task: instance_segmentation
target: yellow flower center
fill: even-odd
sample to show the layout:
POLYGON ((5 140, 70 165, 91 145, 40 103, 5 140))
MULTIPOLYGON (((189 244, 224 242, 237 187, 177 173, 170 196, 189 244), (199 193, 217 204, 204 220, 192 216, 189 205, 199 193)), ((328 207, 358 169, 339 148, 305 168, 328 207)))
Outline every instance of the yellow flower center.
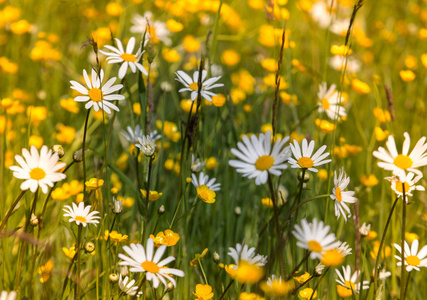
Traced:
POLYGON ((297 162, 300 167, 303 168, 307 168, 305 169, 313 167, 314 163, 312 159, 308 157, 301 157, 297 162))
POLYGON ((400 154, 394 159, 394 165, 401 169, 405 170, 411 167, 413 163, 412 159, 409 156, 400 154))
POLYGON ((45 178, 46 174, 44 170, 40 168, 36 167, 37 168, 33 168, 30 172, 30 175, 31 179, 37 180, 41 180, 41 179, 45 178))
MULTIPOLYGON (((396 184, 396 190, 401 193, 403 193, 402 184, 402 182, 401 181, 397 181, 396 184)), ((404 185, 405 189, 405 193, 407 193, 409 191, 410 187, 409 183, 405 182, 404 185)))
POLYGON ((206 185, 202 185, 197 187, 197 191, 198 197, 202 199, 205 203, 214 203, 215 201, 215 199, 216 193, 208 188, 206 185))
POLYGON ((318 242, 314 240, 308 242, 309 249, 313 252, 318 252, 318 253, 322 251, 322 247, 319 242, 318 242))
POLYGON ((262 155, 264 156, 260 156, 255 163, 255 166, 257 170, 264 171, 269 169, 273 166, 274 162, 274 158, 269 155, 262 155))
POLYGON ((411 255, 411 256, 406 257, 406 261, 408 264, 409 265, 414 266, 418 266, 420 263, 420 259, 416 256, 411 255))
POLYGON ((155 263, 151 261, 146 261, 142 263, 141 262, 141 267, 146 271, 152 273, 158 273, 160 269, 160 267, 155 263))
POLYGON ((136 59, 135 55, 126 53, 124 53, 120 56, 124 61, 131 62, 135 62, 136 60, 136 59))
POLYGON ((80 216, 76 216, 75 219, 77 221, 81 221, 79 222, 85 223, 87 221, 85 217, 80 216))
POLYGON ((196 82, 194 82, 190 84, 189 87, 191 90, 196 91, 198 90, 198 83, 196 82))
POLYGON ((339 202, 342 202, 342 196, 341 189, 342 188, 338 187, 337 186, 335 194, 336 198, 339 202))
POLYGON ((89 96, 91 100, 95 102, 99 102, 103 99, 103 95, 102 91, 98 88, 93 88, 89 90, 89 96))
POLYGON ((322 107, 326 110, 327 110, 331 107, 330 106, 329 102, 327 98, 322 98, 321 103, 322 107))
POLYGON ((350 289, 354 291, 356 287, 355 288, 355 283, 354 283, 351 281, 345 281, 344 284, 350 289))
POLYGON ((338 295, 342 298, 347 298, 351 296, 352 295, 352 291, 348 288, 340 285, 337 285, 337 291, 338 295))
POLYGON ((337 266, 341 264, 343 262, 344 258, 343 254, 339 251, 336 249, 330 249, 332 250, 327 250, 323 255, 320 262, 326 266, 337 266))

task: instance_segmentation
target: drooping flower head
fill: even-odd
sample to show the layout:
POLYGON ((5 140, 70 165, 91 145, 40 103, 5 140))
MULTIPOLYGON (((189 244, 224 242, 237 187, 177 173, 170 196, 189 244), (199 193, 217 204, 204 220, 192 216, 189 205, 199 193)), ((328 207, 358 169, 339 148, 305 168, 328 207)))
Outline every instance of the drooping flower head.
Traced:
POLYGON ((335 200, 335 215, 338 219, 342 215, 347 222, 347 214, 349 218, 351 215, 350 209, 346 203, 355 203, 358 198, 354 197, 355 191, 344 191, 347 187, 350 182, 350 177, 348 177, 342 168, 338 178, 336 170, 334 173, 334 187, 330 196, 331 199, 335 200))
POLYGON ((329 156, 330 152, 322 153, 326 150, 326 145, 324 145, 318 149, 314 155, 313 154, 315 143, 312 139, 308 145, 307 139, 303 139, 302 144, 302 152, 297 140, 294 140, 294 143, 290 145, 291 150, 294 157, 289 158, 289 162, 292 168, 298 168, 307 169, 313 172, 319 172, 315 167, 331 162, 331 159, 325 159, 329 156))
POLYGON ((118 63, 122 63, 118 73, 119 79, 123 79, 127 72, 129 66, 134 74, 138 68, 146 77, 148 73, 141 63, 139 62, 144 52, 145 51, 141 51, 141 47, 139 47, 135 55, 133 53, 136 41, 134 37, 132 37, 129 40, 125 51, 122 43, 119 39, 115 38, 117 44, 117 48, 109 45, 105 45, 104 47, 113 52, 106 52, 99 49, 99 52, 107 56, 107 60, 109 64, 118 63))
POLYGON ((63 217, 70 217, 69 222, 76 222, 77 225, 82 225, 85 227, 89 224, 94 224, 96 227, 96 224, 100 222, 96 219, 100 219, 100 216, 96 216, 99 212, 98 211, 94 211, 90 212, 91 206, 92 205, 89 205, 85 207, 84 202, 80 202, 78 206, 74 203, 72 203, 72 207, 67 205, 62 209, 67 213, 63 215, 65 216, 63 217))
POLYGON ((286 163, 290 156, 289 147, 284 147, 285 143, 289 140, 289 136, 283 139, 279 138, 272 147, 271 136, 271 131, 267 131, 265 135, 261 133, 258 138, 256 135, 247 136, 243 136, 242 141, 237 144, 238 149, 233 148, 231 151, 239 160, 230 160, 229 165, 235 168, 238 173, 242 173, 244 177, 248 177, 250 179, 255 178, 255 184, 257 185, 266 184, 269 174, 279 176, 282 174, 280 170, 288 168, 286 163))
POLYGON ((59 162, 59 158, 57 153, 52 153, 52 150, 48 150, 47 146, 42 146, 40 154, 35 146, 31 146, 30 151, 26 149, 22 149, 22 157, 16 154, 15 159, 20 166, 11 166, 10 168, 13 172, 14 177, 25 180, 20 186, 21 190, 26 190, 30 189, 34 194, 39 186, 45 195, 48 191, 48 186, 53 187, 54 183, 62 180, 66 178, 66 175, 58 171, 65 167, 66 163, 59 162))
POLYGON ((157 288, 161 282, 167 287, 166 279, 169 280, 176 288, 176 281, 171 275, 182 277, 184 276, 184 272, 178 269, 164 267, 169 263, 175 260, 175 257, 170 256, 165 259, 161 260, 167 246, 165 245, 160 246, 154 254, 154 244, 153 239, 148 238, 146 248, 140 244, 132 244, 130 246, 124 246, 123 250, 130 256, 120 253, 119 258, 123 259, 118 264, 130 266, 130 272, 146 272, 146 279, 153 282, 153 287, 157 288))
POLYGON ((121 84, 113 85, 116 80, 116 77, 111 78, 104 84, 102 84, 104 77, 104 72, 101 68, 99 75, 93 68, 91 74, 91 78, 89 78, 86 70, 83 70, 83 75, 87 88, 81 84, 75 81, 69 81, 72 85, 71 88, 77 91, 83 95, 74 98, 75 101, 80 102, 87 102, 85 106, 86 109, 90 109, 93 105, 95 111, 98 112, 101 107, 106 113, 111 114, 111 109, 119 112, 119 108, 114 104, 109 101, 122 100, 126 99, 123 95, 117 94, 111 94, 121 89, 124 86, 121 84))
MULTIPOLYGON (((183 71, 179 71, 175 72, 176 76, 177 76, 176 80, 182 83, 185 87, 180 89, 179 92, 183 92, 187 91, 191 92, 191 100, 193 101, 197 98, 198 92, 198 85, 199 71, 195 71, 192 78, 183 71)), ((221 87, 225 84, 219 83, 214 84, 221 78, 221 76, 215 77, 205 80, 208 72, 203 69, 202 74, 201 82, 202 86, 200 92, 202 97, 208 101, 213 102, 211 97, 215 97, 218 95, 210 91, 210 90, 217 87, 221 87)))

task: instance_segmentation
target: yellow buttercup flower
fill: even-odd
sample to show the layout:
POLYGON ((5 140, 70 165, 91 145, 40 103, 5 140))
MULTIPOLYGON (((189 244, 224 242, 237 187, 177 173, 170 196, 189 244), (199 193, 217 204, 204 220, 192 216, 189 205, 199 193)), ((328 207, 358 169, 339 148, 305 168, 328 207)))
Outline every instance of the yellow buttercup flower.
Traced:
POLYGON ((362 175, 361 179, 360 180, 362 184, 368 187, 371 187, 377 185, 379 182, 375 175, 371 174, 369 175, 362 175))
MULTIPOLYGON (((226 100, 226 97, 222 94, 217 94, 217 96, 212 96, 212 104, 217 107, 221 107, 225 104, 226 100)), ((210 103, 209 101, 208 103, 210 103)))
POLYGON ((165 60, 170 63, 174 63, 180 61, 181 57, 179 53, 174 49, 168 49, 166 48, 162 50, 162 55, 165 60))
POLYGON ((315 122, 316 127, 322 132, 325 133, 332 133, 335 129, 336 128, 335 124, 332 123, 326 120, 324 120, 316 119, 315 122))
POLYGON ((111 15, 112 16, 119 16, 122 12, 123 9, 122 8, 120 4, 116 2, 111 2, 107 4, 106 9, 107 14, 111 15))
POLYGON ((73 247, 72 245, 69 249, 65 247, 62 248, 62 249, 65 255, 72 259, 76 253, 75 243, 74 245, 73 243, 73 247))
POLYGON ((156 247, 160 247, 161 245, 172 246, 176 245, 180 238, 179 234, 172 231, 173 230, 168 229, 163 232, 159 232, 155 237, 151 233, 150 238, 154 239, 153 240, 156 247))
POLYGON ((390 113, 386 110, 384 110, 380 108, 376 107, 375 109, 374 107, 373 113, 375 117, 379 122, 384 123, 389 122, 391 121, 391 117, 390 113))
MULTIPOLYGON (((149 193, 149 197, 148 200, 151 201, 157 201, 162 195, 162 193, 158 193, 157 191, 151 191, 150 189, 149 193)), ((140 189, 140 191, 142 194, 145 199, 147 195, 146 193, 146 190, 144 189, 140 189)))
POLYGON ((351 54, 352 52, 352 51, 348 46, 344 45, 332 45, 330 49, 331 54, 341 56, 346 56, 351 54))
POLYGON ((183 42, 184 47, 187 52, 194 52, 200 49, 200 42, 193 37, 195 36, 189 35, 188 35, 184 37, 183 42))
POLYGON ((106 240, 110 239, 116 245, 120 242, 124 242, 128 240, 128 235, 123 235, 119 233, 116 231, 109 232, 109 230, 105 230, 104 239, 106 240))
POLYGON ((317 296, 317 291, 314 291, 314 293, 312 288, 306 288, 299 291, 299 293, 300 297, 304 299, 315 299, 317 296))
POLYGON ((196 254, 194 259, 190 261, 190 265, 194 267, 196 267, 198 263, 198 261, 202 260, 207 253, 208 252, 208 248, 205 248, 201 254, 196 254))
POLYGON ((85 182, 86 187, 90 190, 95 190, 103 186, 105 180, 96 178, 91 178, 90 180, 85 182))
MULTIPOLYGON (((377 257, 380 244, 380 242, 378 241, 374 241, 373 244, 373 249, 370 253, 371 256, 374 260, 377 257)), ((381 251, 381 256, 382 258, 387 257, 389 257, 391 253, 391 247, 389 246, 385 246, 381 251)))
POLYGON ((374 130, 377 142, 378 141, 382 141, 386 139, 389 135, 389 132, 387 130, 383 130, 379 127, 378 126, 374 128, 374 130))
POLYGON ((75 114, 79 113, 79 108, 76 101, 75 102, 73 98, 69 98, 65 99, 61 99, 60 102, 60 106, 67 110, 68 111, 75 114))
POLYGON ((29 146, 35 145, 34 146, 38 149, 40 149, 43 145, 43 138, 39 136, 33 135, 31 137, 30 135, 29 142, 29 146))
POLYGON ((73 127, 64 125, 63 124, 59 124, 58 127, 59 132, 56 135, 55 133, 55 137, 60 143, 64 144, 68 144, 72 143, 75 139, 76 135, 76 131, 73 127))
POLYGON ((308 272, 305 272, 305 273, 299 276, 295 277, 293 277, 297 282, 301 284, 307 281, 311 276, 308 272))
POLYGON ((40 274, 41 275, 40 282, 43 283, 47 282, 50 277, 52 269, 53 269, 54 265, 52 261, 50 260, 48 260, 45 265, 41 265, 38 269, 38 274, 40 274))
POLYGON ((14 22, 10 25, 10 29, 14 34, 21 35, 30 32, 32 25, 26 20, 19 20, 21 21, 14 22))
POLYGON ((358 79, 354 79, 351 81, 351 85, 354 91, 361 95, 364 95, 370 93, 371 89, 370 89, 369 85, 364 82, 363 82, 358 79))
POLYGON ((253 264, 251 264, 243 260, 241 260, 238 267, 235 271, 234 275, 232 275, 232 278, 238 282, 244 284, 254 284, 260 281, 264 275, 265 272, 263 268, 253 264))
POLYGON ((206 203, 213 203, 217 200, 215 200, 216 195, 215 191, 211 190, 208 186, 204 185, 203 185, 196 187, 197 191, 198 197, 204 201, 206 203))
POLYGON ((212 292, 212 288, 211 286, 207 284, 203 285, 201 284, 197 284, 196 287, 196 291, 192 293, 197 297, 196 300, 208 300, 213 298, 214 297, 214 293, 212 292))
POLYGON ((214 157, 209 157, 206 162, 206 167, 208 170, 212 170, 218 167, 219 165, 219 164, 218 160, 214 157))
POLYGON ((257 295, 259 294, 251 293, 244 292, 240 294, 239 299, 240 300, 265 300, 265 298, 261 296, 257 295))
POLYGON ((408 242, 412 243, 414 240, 418 240, 419 238, 419 236, 415 233, 405 232, 405 237, 408 241, 408 242))
POLYGON ((262 198, 261 201, 263 206, 266 207, 271 207, 269 208, 273 207, 273 203, 271 199, 272 198, 262 198))
POLYGON ((183 30, 184 26, 183 24, 172 19, 170 19, 166 21, 166 26, 170 31, 175 32, 179 32, 183 30))
POLYGON ((230 49, 229 49, 222 52, 221 57, 222 62, 226 65, 229 66, 233 66, 237 65, 240 61, 240 54, 234 50, 230 49))
POLYGON ((317 172, 317 176, 320 180, 325 181, 328 179, 328 174, 327 170, 323 169, 320 169, 318 173, 317 172))
POLYGON ((193 105, 193 101, 190 99, 184 99, 180 101, 180 107, 185 111, 183 112, 189 113, 191 108, 191 111, 193 115, 196 111, 197 107, 197 103, 194 103, 193 105))
POLYGON ((400 78, 401 76, 402 81, 407 82, 413 81, 415 79, 416 75, 410 70, 402 70, 399 72, 400 78))

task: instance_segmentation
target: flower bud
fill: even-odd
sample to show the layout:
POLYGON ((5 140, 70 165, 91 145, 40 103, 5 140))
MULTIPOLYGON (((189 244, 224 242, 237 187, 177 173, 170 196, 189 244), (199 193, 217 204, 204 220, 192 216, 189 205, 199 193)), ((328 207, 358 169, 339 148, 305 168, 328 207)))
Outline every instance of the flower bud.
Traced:
POLYGON ((114 198, 113 196, 113 201, 114 205, 113 209, 113 213, 117 214, 121 213, 122 209, 122 206, 123 200, 116 200, 115 196, 114 198))
POLYGON ((221 258, 219 254, 216 252, 214 252, 213 257, 213 261, 218 264, 219 263, 221 258))
POLYGON ((84 249, 86 253, 92 253, 95 249, 95 245, 94 243, 89 241, 90 242, 86 242, 84 246, 84 249))
MULTIPOLYGON (((306 182, 308 182, 310 179, 310 174, 306 172, 305 172, 303 181, 306 182)), ((298 178, 301 182, 302 176, 302 172, 303 174, 302 170, 300 173, 299 171, 298 178)))
POLYGON ((129 273, 128 267, 126 266, 121 266, 120 271, 120 275, 121 273, 122 277, 126 277, 129 273))
POLYGON ((174 288, 174 286, 172 282, 169 282, 167 285, 166 291, 169 292, 173 290, 174 288))
POLYGON ((38 226, 39 222, 39 221, 35 214, 33 213, 32 213, 30 221, 30 224, 34 227, 38 226))
POLYGON ((118 281, 119 280, 119 276, 117 274, 113 273, 109 275, 109 279, 111 283, 114 283, 118 281))
POLYGON ((74 162, 77 162, 78 163, 82 161, 83 159, 83 150, 81 149, 76 151, 73 154, 73 158, 74 162))
POLYGON ((164 205, 161 205, 159 209, 158 210, 158 214, 161 215, 165 213, 165 209, 164 205))
POLYGON ((360 233, 363 237, 368 235, 370 230, 371 226, 370 224, 363 223, 361 227, 360 226, 359 231, 360 233))
POLYGON ((53 153, 57 153, 59 158, 62 158, 65 154, 64 147, 63 149, 62 145, 55 145, 51 147, 53 148, 52 149, 53 153))
POLYGON ((234 211, 234 212, 236 216, 240 216, 241 212, 241 208, 238 206, 237 206, 234 211))

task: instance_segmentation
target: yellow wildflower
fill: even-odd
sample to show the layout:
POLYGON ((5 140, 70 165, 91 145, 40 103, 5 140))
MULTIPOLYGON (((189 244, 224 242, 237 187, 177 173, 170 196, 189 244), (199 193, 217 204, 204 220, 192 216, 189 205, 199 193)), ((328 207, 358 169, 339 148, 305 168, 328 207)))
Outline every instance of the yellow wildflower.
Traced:
POLYGON ((240 300, 265 300, 265 298, 261 296, 257 295, 259 294, 251 293, 244 292, 240 294, 239 299, 240 300))
POLYGON ((390 113, 386 110, 384 110, 380 108, 376 107, 375 109, 374 107, 373 113, 375 117, 379 122, 383 123, 391 121, 391 117, 390 113))
POLYGON ((21 35, 30 32, 32 25, 26 20, 20 20, 16 22, 14 22, 10 25, 10 29, 14 34, 21 35))
POLYGON ((266 207, 273 207, 273 203, 271 199, 272 198, 262 198, 261 201, 263 206, 266 207))
POLYGON ((299 292, 300 297, 304 299, 315 299, 317 296, 317 291, 314 291, 314 294, 312 288, 306 288, 300 291, 299 292))
POLYGON ((106 9, 107 14, 111 15, 112 16, 119 16, 122 12, 123 9, 122 8, 120 4, 116 2, 111 2, 107 4, 106 9))
POLYGON ((332 133, 335 129, 336 128, 335 124, 332 123, 326 120, 324 120, 316 119, 315 122, 316 127, 322 132, 325 133, 332 133))
POLYGON ((75 243, 74 245, 73 243, 73 247, 72 245, 69 249, 65 247, 62 248, 62 249, 65 255, 72 259, 76 253, 75 243))
POLYGON ((416 75, 410 70, 402 70, 399 72, 400 78, 401 76, 402 81, 407 82, 413 81, 415 79, 416 75))
POLYGON ((196 291, 192 293, 197 297, 196 300, 208 300, 213 298, 214 294, 212 291, 212 287, 211 286, 207 284, 203 285, 201 284, 197 284, 196 287, 196 291))
POLYGON ((79 113, 79 108, 76 101, 75 102, 73 98, 70 98, 66 99, 61 99, 60 102, 60 106, 67 110, 68 111, 75 114, 79 113))
POLYGON ((386 139, 389 135, 389 132, 387 130, 383 130, 379 127, 378 126, 374 128, 374 130, 377 142, 378 141, 382 141, 386 139))
POLYGON ((411 243, 415 240, 419 240, 419 236, 415 233, 405 232, 405 238, 411 243))
POLYGON ((197 193, 199 198, 203 200, 203 202, 208 203, 213 203, 216 201, 215 196, 216 198, 216 194, 215 191, 211 190, 206 185, 202 185, 197 187, 197 193))
POLYGON ((364 95, 370 93, 371 89, 370 89, 369 85, 363 82, 358 79, 354 79, 351 81, 351 85, 354 91, 361 95, 364 95))
POLYGON ((184 37, 183 42, 184 47, 187 52, 194 52, 200 49, 200 42, 193 37, 195 36, 189 35, 188 35, 184 37))
POLYGON ((371 174, 369 175, 362 175, 360 180, 362 184, 368 187, 371 187, 377 185, 379 182, 375 175, 371 174))
POLYGON ((194 259, 190 261, 190 265, 194 267, 196 267, 198 263, 198 261, 202 260, 207 253, 208 252, 208 248, 205 248, 201 254, 196 254, 194 259))
POLYGON ((96 178, 91 178, 90 180, 85 182, 86 187, 90 190, 95 190, 103 186, 105 180, 96 178))
POLYGON ((43 145, 43 138, 39 136, 33 135, 31 137, 30 135, 29 142, 29 146, 35 145, 34 146, 38 149, 40 149, 43 145))
POLYGON ((161 245, 172 246, 176 245, 180 238, 179 234, 172 231, 173 230, 168 229, 163 232, 159 232, 155 237, 151 233, 150 238, 152 238, 154 242, 156 247, 160 247, 161 245))
POLYGON ((219 164, 216 158, 214 157, 209 157, 206 162, 206 167, 208 170, 212 170, 218 167, 219 165, 219 164))
POLYGON ((274 297, 281 297, 285 296, 291 292, 295 287, 295 286, 294 282, 290 280, 288 281, 283 280, 280 278, 273 278, 270 282, 270 284, 266 282, 262 282, 259 287, 268 295, 274 297))
POLYGON ((72 127, 61 124, 59 124, 58 127, 59 133, 55 134, 55 138, 61 143, 64 144, 68 144, 72 143, 75 139, 76 135, 76 130, 72 127))
POLYGON ((41 265, 38 269, 38 274, 40 274, 41 275, 40 282, 43 283, 47 282, 50 277, 52 269, 53 269, 54 265, 52 261, 50 260, 48 260, 45 265, 41 265))
POLYGON ((224 105, 226 101, 226 97, 222 94, 217 94, 217 96, 212 96, 212 104, 217 107, 220 107, 224 105))
POLYGON ((320 169, 317 174, 317 176, 320 180, 325 181, 328 179, 328 175, 327 170, 324 169, 320 169))
POLYGON ((237 65, 240 61, 240 54, 234 50, 230 49, 226 49, 228 50, 223 51, 221 55, 221 60, 225 65, 229 66, 233 66, 237 65))
MULTIPOLYGON (((158 193, 157 191, 151 191, 150 189, 149 194, 149 201, 157 201, 162 195, 162 193, 158 193)), ((145 199, 147 195, 146 193, 146 190, 144 189, 140 189, 140 191, 142 194, 145 199)))
POLYGON ((350 55, 352 52, 352 51, 348 46, 344 45, 338 46, 340 45, 332 45, 330 49, 330 51, 333 55, 344 56, 350 55))
POLYGON ((170 19, 166 21, 166 25, 168 29, 172 32, 178 32, 182 31, 184 26, 183 24, 172 19, 170 19))
POLYGON ((233 279, 242 284, 254 284, 260 281, 264 275, 264 269, 253 264, 251 264, 243 260, 241 260, 237 269, 232 277, 233 279))

